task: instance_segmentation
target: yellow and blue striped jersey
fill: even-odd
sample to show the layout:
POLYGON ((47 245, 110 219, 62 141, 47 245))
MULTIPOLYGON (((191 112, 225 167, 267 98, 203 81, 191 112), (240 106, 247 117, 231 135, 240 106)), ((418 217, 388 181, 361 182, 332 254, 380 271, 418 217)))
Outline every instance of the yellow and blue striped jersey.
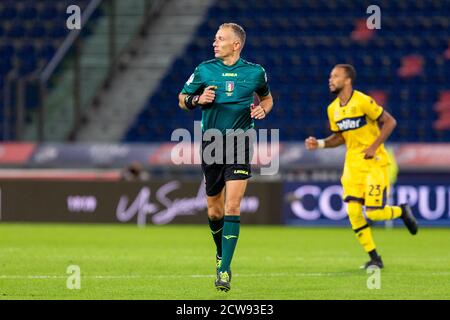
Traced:
POLYGON ((365 170, 369 164, 376 164, 381 166, 389 164, 389 157, 383 144, 377 150, 375 157, 372 161, 364 159, 364 150, 371 146, 379 135, 380 131, 377 121, 383 112, 383 108, 376 103, 370 96, 366 95, 361 92, 354 90, 351 97, 346 105, 341 105, 339 97, 337 98, 329 105, 327 110, 330 127, 333 132, 340 132, 344 138, 347 149, 345 165, 365 170))

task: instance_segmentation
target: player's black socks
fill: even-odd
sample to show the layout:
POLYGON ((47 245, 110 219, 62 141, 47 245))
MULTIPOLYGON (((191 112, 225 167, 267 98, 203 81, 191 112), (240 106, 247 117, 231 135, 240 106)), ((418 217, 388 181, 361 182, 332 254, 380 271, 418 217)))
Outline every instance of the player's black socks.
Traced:
POLYGON ((379 260, 379 256, 375 248, 374 250, 373 250, 369 252, 369 257, 370 255, 371 260, 379 260))
POLYGON ((223 217, 219 220, 211 220, 209 217, 209 224, 214 241, 216 245, 217 251, 217 255, 218 257, 222 257, 222 238, 224 222, 224 218, 223 217))

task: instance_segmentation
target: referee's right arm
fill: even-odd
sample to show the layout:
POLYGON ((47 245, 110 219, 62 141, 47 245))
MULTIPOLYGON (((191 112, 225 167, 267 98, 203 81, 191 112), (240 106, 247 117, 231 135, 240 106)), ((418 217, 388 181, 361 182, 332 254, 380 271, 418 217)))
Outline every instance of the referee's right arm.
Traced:
POLYGON ((185 100, 188 95, 186 94, 182 94, 180 93, 178 97, 179 99, 179 106, 180 108, 185 110, 189 110, 186 106, 185 100))
POLYGON ((197 96, 180 93, 179 96, 179 107, 185 110, 190 110, 196 107, 198 105, 196 104, 203 105, 208 104, 213 102, 215 98, 215 89, 214 91, 215 86, 208 86, 203 92, 201 95, 197 96))

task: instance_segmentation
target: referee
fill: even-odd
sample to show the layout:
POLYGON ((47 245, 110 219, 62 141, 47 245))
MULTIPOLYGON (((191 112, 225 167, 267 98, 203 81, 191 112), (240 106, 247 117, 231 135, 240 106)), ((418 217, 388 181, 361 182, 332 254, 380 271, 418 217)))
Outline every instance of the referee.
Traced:
POLYGON ((197 66, 194 72, 185 84, 179 96, 179 105, 182 109, 191 110, 199 106, 202 110, 202 133, 211 130, 219 130, 223 136, 223 161, 216 161, 212 163, 205 160, 206 150, 212 150, 208 146, 215 141, 202 141, 202 170, 205 178, 209 224, 216 247, 216 270, 217 278, 214 284, 218 290, 225 291, 230 290, 231 273, 230 266, 239 235, 240 225, 240 203, 244 195, 247 184, 247 179, 251 177, 251 169, 252 141, 244 140, 244 145, 234 143, 236 136, 229 140, 230 130, 245 132, 254 127, 254 119, 264 119, 271 110, 273 105, 273 100, 268 86, 266 72, 260 65, 248 62, 240 57, 246 38, 245 29, 234 23, 224 23, 218 29, 213 44, 215 59, 204 62, 197 66), (260 101, 258 105, 254 105, 253 101, 255 92, 260 101), (232 145, 227 141, 233 141, 232 145), (244 149, 245 155, 241 154, 244 149))

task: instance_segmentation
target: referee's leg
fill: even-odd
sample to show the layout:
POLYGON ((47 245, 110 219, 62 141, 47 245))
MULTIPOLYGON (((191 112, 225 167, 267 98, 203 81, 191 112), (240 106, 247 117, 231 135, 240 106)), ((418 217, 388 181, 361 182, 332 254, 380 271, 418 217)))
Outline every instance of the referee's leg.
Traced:
POLYGON ((209 224, 212 236, 216 246, 216 267, 218 268, 222 258, 222 238, 224 222, 225 202, 225 188, 223 188, 221 192, 213 196, 207 196, 207 211, 209 224))
POLYGON ((223 218, 225 210, 225 187, 221 192, 216 195, 212 196, 207 196, 208 217, 212 220, 219 220, 223 218))
POLYGON ((247 185, 247 180, 228 180, 226 183, 225 208, 224 226, 223 230, 222 245, 222 262, 219 271, 222 272, 229 272, 231 263, 238 239, 240 228, 240 204, 245 192, 247 185))

